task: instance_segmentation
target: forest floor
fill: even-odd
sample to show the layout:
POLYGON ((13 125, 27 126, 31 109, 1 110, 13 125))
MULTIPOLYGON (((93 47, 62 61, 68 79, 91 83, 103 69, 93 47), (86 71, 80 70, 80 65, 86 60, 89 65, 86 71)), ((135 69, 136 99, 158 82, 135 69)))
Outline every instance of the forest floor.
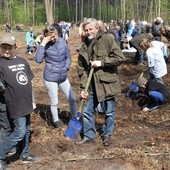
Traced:
MULTIPOLYGON (((119 72, 122 88, 122 93, 116 97, 117 104, 117 108, 115 122, 115 129, 112 138, 112 145, 108 147, 102 146, 101 136, 99 135, 99 131, 104 120, 104 114, 96 113, 96 130, 97 135, 95 143, 86 144, 78 146, 72 141, 67 139, 64 135, 70 116, 67 100, 61 91, 59 93, 59 106, 60 112, 59 116, 63 120, 64 124, 63 128, 56 129, 50 124, 51 117, 49 104, 50 104, 48 95, 43 80, 42 76, 44 64, 38 64, 34 62, 35 52, 31 55, 25 54, 26 49, 25 38, 25 32, 12 33, 16 36, 18 47, 17 52, 29 62, 35 76, 33 83, 33 87, 37 103, 37 110, 32 114, 31 119, 32 124, 31 129, 30 153, 39 157, 39 161, 32 163, 24 164, 19 160, 11 161, 9 168, 16 170, 69 170, 133 170, 169 170, 170 168, 170 105, 166 105, 154 111, 143 113, 140 108, 137 102, 133 102, 124 95, 131 82, 136 81, 144 68, 132 64, 133 55, 126 55, 126 62, 119 67, 119 72)), ((77 27, 70 31, 69 45, 71 50, 72 62, 72 66, 69 72, 68 76, 77 98, 77 105, 79 105, 79 82, 76 70, 77 54, 76 50, 80 45, 77 27)), ((170 88, 170 63, 168 63, 168 74, 164 77, 164 81, 170 88)))

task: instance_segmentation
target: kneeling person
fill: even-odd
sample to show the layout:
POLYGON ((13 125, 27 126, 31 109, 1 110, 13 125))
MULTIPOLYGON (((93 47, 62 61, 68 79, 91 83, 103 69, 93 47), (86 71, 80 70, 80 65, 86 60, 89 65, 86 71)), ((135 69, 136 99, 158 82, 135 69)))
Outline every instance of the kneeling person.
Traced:
POLYGON ((165 85, 155 80, 156 79, 151 80, 147 80, 147 79, 143 77, 139 77, 138 80, 139 87, 141 87, 145 89, 145 93, 149 96, 152 101, 153 104, 152 105, 148 105, 145 107, 143 109, 144 112, 151 110, 153 110, 157 108, 161 105, 169 101, 170 99, 170 93, 165 85))

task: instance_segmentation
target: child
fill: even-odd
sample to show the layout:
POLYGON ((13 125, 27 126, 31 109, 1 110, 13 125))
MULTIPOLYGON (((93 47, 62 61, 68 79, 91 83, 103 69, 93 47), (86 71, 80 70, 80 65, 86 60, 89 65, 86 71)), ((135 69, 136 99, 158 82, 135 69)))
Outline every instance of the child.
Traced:
POLYGON ((33 50, 34 38, 33 28, 31 27, 29 31, 26 32, 26 39, 27 47, 27 51, 25 51, 29 54, 32 54, 33 50))
POLYGON ((149 74, 150 72, 149 79, 154 79, 159 82, 163 83, 162 77, 167 74, 167 66, 164 58, 163 51, 162 51, 160 46, 158 45, 156 45, 155 41, 151 41, 148 39, 144 38, 139 42, 139 46, 146 52, 146 55, 148 60, 149 74))
POLYGON ((147 79, 143 77, 139 77, 138 79, 138 83, 139 87, 144 88, 145 92, 151 100, 152 101, 152 105, 149 105, 149 104, 143 108, 144 113, 145 112, 156 109, 157 108, 161 105, 168 102, 169 100, 170 102, 170 93, 165 85, 161 83, 156 81, 157 80, 147 80, 147 79))
POLYGON ((22 148, 20 148, 20 159, 25 163, 29 161, 34 161, 35 157, 29 154, 28 147, 29 147, 30 125, 30 114, 33 110, 32 90, 32 86, 31 81, 33 78, 33 74, 27 61, 24 59, 15 55, 16 45, 16 41, 14 37, 10 34, 4 34, 0 42, 0 45, 2 57, 0 59, 0 81, 4 84, 5 88, 4 92, 7 108, 9 112, 9 115, 13 122, 14 126, 14 130, 5 140, 0 146, 0 169, 6 168, 7 164, 6 163, 6 156, 11 150, 15 146, 22 140, 24 144, 22 148))

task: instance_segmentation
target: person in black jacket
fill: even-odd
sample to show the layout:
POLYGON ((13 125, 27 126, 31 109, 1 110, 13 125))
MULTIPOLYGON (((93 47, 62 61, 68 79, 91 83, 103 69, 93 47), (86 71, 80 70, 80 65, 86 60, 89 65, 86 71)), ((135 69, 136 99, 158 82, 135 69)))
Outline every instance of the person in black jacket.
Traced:
POLYGON ((160 41, 160 40, 161 35, 159 30, 162 26, 163 28, 163 23, 161 18, 159 17, 158 16, 152 24, 152 32, 154 39, 155 40, 160 41))
POLYGON ((3 143, 3 142, 7 136, 11 133, 11 129, 7 113, 6 104, 3 92, 4 92, 5 88, 2 82, 0 82, 0 144, 3 143))
POLYGON ((170 92, 166 86, 166 85, 156 81, 154 79, 152 80, 147 80, 147 79, 143 77, 139 77, 138 79, 138 83, 139 87, 144 89, 144 92, 151 100, 152 101, 150 105, 149 102, 143 109, 144 113, 145 112, 156 109, 157 108, 163 104, 169 102, 170 100, 170 92))
POLYGON ((134 58, 135 61, 134 62, 139 65, 145 65, 143 64, 144 60, 144 51, 139 45, 140 40, 143 38, 152 39, 152 35, 149 33, 142 33, 132 38, 129 42, 130 47, 134 47, 137 51, 134 58))

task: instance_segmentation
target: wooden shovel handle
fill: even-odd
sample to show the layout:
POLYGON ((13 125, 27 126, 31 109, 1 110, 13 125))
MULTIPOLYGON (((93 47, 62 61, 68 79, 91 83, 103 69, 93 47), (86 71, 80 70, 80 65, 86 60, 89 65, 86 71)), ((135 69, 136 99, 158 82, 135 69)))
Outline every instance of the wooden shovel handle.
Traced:
MULTIPOLYGON (((91 81, 92 76, 94 71, 94 67, 92 67, 89 74, 86 84, 84 92, 87 92, 91 81)), ((79 107, 78 112, 81 113, 82 111, 82 110, 85 100, 81 98, 80 106, 79 107)))

